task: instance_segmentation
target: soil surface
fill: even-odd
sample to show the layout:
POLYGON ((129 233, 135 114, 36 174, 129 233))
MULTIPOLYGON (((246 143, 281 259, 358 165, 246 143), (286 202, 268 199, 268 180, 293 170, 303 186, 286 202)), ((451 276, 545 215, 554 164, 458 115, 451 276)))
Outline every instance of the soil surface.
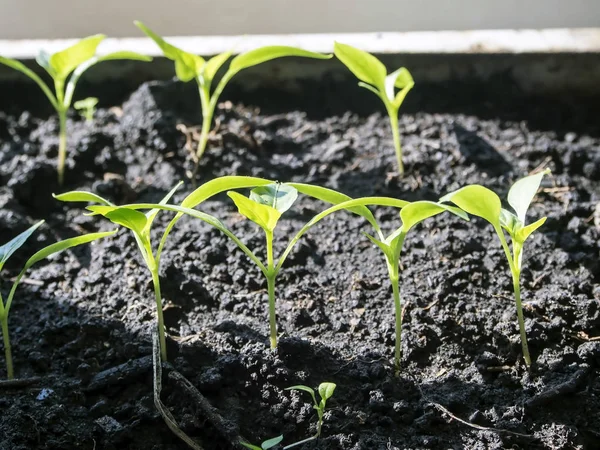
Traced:
MULTIPOLYGON (((397 378, 393 372, 394 308, 383 256, 361 233, 370 229, 361 218, 342 212, 323 221, 300 241, 278 278, 276 295, 280 343, 277 352, 269 350, 266 283, 258 268, 222 234, 200 221, 183 218, 172 233, 160 266, 170 365, 165 365, 163 398, 184 431, 211 450, 239 448, 212 424, 192 396, 168 375, 176 368, 211 402, 231 428, 254 443, 283 433, 285 445, 309 437, 316 430, 316 415, 306 394, 284 390, 290 385, 335 382, 338 387, 328 406, 322 438, 297 448, 305 449, 595 449, 600 448, 600 208, 600 103, 526 97, 508 83, 418 86, 409 95, 400 120, 407 174, 398 178, 389 125, 377 102, 353 83, 338 85, 327 79, 297 95, 270 90, 246 94, 226 90, 200 171, 203 181, 227 174, 255 175, 282 181, 302 181, 337 189, 351 196, 384 195, 410 200, 433 199, 470 182, 486 185, 505 197, 510 183, 539 167, 553 169, 530 211, 529 221, 548 216, 546 224, 526 243, 522 283, 527 331, 535 363, 529 372, 523 364, 510 276, 504 255, 491 227, 477 218, 468 223, 443 214, 415 228, 406 240, 402 256, 401 290, 404 306, 402 373, 397 378)), ((52 449, 182 450, 188 448, 171 433, 153 405, 151 356, 155 311, 151 282, 130 232, 122 229, 116 236, 54 257, 32 269, 18 290, 9 319, 17 377, 40 377, 35 384, 12 388, 0 386, 0 450, 52 449)), ((129 96, 100 108, 92 124, 70 115, 68 172, 64 188, 56 186, 57 118, 41 107, 24 112, 20 102, 3 102, 0 117, 0 242, 4 242, 38 219, 48 221, 12 259, 1 275, 3 295, 24 261, 35 250, 54 241, 86 232, 112 229, 105 219, 83 216, 84 204, 60 204, 49 194, 73 189, 92 190, 118 203, 159 200, 192 167, 184 131, 192 138, 200 119, 194 86, 169 81, 144 84, 129 96)), ((264 234, 239 215, 228 196, 220 195, 199 207, 221 219, 251 248, 264 257, 264 234)), ((281 219, 276 235, 275 252, 281 252, 294 232, 326 205, 303 196, 281 219)), ((376 208, 376 217, 389 232, 399 225, 397 210, 376 208)), ((156 223, 155 242, 171 215, 162 213, 156 223)), ((188 181, 174 199, 179 202, 193 188, 188 181)), ((24 87, 12 86, 0 89, 18 93, 24 87)))

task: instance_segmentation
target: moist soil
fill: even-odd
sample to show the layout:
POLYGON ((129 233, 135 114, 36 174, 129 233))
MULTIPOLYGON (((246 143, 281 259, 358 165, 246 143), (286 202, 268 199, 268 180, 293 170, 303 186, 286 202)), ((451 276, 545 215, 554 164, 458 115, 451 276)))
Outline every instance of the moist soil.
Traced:
MULTIPOLYGON (((233 87, 224 94, 201 170, 201 181, 232 174, 261 176, 275 180, 315 183, 354 196, 384 195, 409 200, 434 199, 465 184, 478 183, 494 189, 504 198, 512 181, 542 166, 552 169, 529 213, 530 222, 547 215, 547 223, 526 243, 522 286, 527 333, 535 364, 528 371, 523 364, 510 276, 504 254, 490 226, 475 217, 468 223, 444 214, 416 227, 406 239, 402 255, 401 292, 404 308, 402 372, 396 377, 393 370, 394 316, 392 294, 382 253, 360 233, 371 231, 362 219, 345 212, 329 217, 304 236, 287 261, 277 281, 277 308, 280 342, 277 351, 269 350, 266 283, 258 268, 220 232, 195 219, 183 218, 172 232, 160 267, 170 363, 164 365, 162 398, 184 431, 211 450, 240 448, 210 420, 201 404, 168 374, 178 371, 208 400, 230 429, 254 443, 283 433, 285 445, 307 438, 316 431, 316 416, 307 394, 284 390, 290 385, 335 382, 338 388, 328 405, 322 437, 298 449, 600 449, 600 263, 600 129, 598 101, 528 97, 508 82, 420 85, 409 95, 400 120, 407 175, 398 177, 389 124, 376 101, 352 83, 338 84, 326 79, 304 85, 302 95, 270 89, 246 93, 233 87)), ((113 237, 56 256, 32 269, 18 290, 9 319, 17 377, 38 377, 33 384, 0 388, 0 450, 49 449, 182 450, 188 448, 167 427, 153 404, 151 353, 155 314, 152 285, 130 232, 123 230, 113 237)), ((2 271, 2 292, 6 296, 12 279, 32 252, 59 239, 112 227, 102 218, 82 216, 85 204, 61 204, 49 194, 73 189, 92 190, 117 203, 157 201, 192 168, 184 130, 192 138, 200 119, 195 87, 172 81, 149 82, 123 97, 111 97, 111 85, 96 86, 109 100, 89 124, 73 113, 69 119, 69 161, 65 187, 56 185, 57 121, 28 85, 1 85, 4 101, 0 115, 0 242, 4 242, 40 218, 47 222, 2 271), (25 104, 17 98, 29 91, 25 104)), ((219 195, 199 207, 217 216, 263 258, 265 246, 263 232, 239 215, 228 196, 219 195)), ((302 195, 277 226, 275 250, 281 252, 295 231, 327 206, 302 195)), ((387 231, 400 225, 397 210, 378 208, 374 212, 387 231)), ((161 213, 156 223, 155 244, 171 215, 161 213)), ((173 200, 179 201, 193 189, 188 180, 173 200)))

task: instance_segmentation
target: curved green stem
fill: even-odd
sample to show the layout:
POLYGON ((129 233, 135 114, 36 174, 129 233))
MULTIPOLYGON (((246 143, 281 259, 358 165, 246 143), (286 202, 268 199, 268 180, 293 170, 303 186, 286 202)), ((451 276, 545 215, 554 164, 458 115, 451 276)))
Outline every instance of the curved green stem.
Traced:
POLYGON ((167 353, 165 331, 163 313, 162 302, 162 298, 160 284, 160 279, 158 271, 158 265, 154 268, 150 268, 152 275, 153 284, 154 288, 157 310, 158 324, 158 329, 161 353, 161 357, 163 361, 167 362, 167 353))
POLYGON ((0 323, 2 331, 4 348, 5 352, 5 356, 7 369, 7 378, 10 380, 14 379, 14 374, 11 347, 9 335, 8 322, 8 314, 7 314, 0 318, 0 323))
POLYGON ((196 159, 194 169, 192 175, 192 180, 195 180, 199 167, 200 161, 206 149, 207 144, 215 108, 216 104, 210 97, 210 92, 208 87, 204 86, 199 83, 199 92, 203 118, 200 138, 196 152, 196 159))
POLYGON ((58 109, 59 123, 59 136, 58 159, 57 166, 58 176, 58 180, 60 186, 64 183, 64 174, 66 158, 67 144, 66 116, 66 109, 58 109))
POLYGON ((402 150, 399 130, 398 119, 398 112, 392 108, 388 106, 387 109, 388 114, 392 131, 393 139, 398 165, 399 174, 402 175, 404 174, 404 167, 402 157, 402 150))

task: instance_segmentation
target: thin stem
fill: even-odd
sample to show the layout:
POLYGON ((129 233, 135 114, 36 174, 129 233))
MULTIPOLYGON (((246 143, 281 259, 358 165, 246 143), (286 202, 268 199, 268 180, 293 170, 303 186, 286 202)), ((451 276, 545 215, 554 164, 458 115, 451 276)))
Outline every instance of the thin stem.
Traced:
POLYGON ((199 167, 200 161, 206 149, 207 144, 215 108, 216 106, 216 102, 211 101, 209 88, 203 85, 199 81, 199 92, 203 118, 200 138, 196 152, 196 158, 195 165, 192 176, 192 180, 195 180, 199 167))
POLYGON ((58 109, 59 123, 59 137, 58 160, 58 164, 57 168, 58 174, 58 181, 61 186, 64 181, 64 170, 66 158, 67 142, 66 119, 66 110, 62 109, 58 109))
POLYGON ((160 285, 160 279, 158 271, 158 266, 154 267, 156 268, 151 268, 152 277, 155 295, 156 304, 157 308, 158 327, 161 355, 162 360, 166 362, 167 360, 167 352, 166 343, 164 322, 162 304, 162 299, 160 285))
POLYGON ((522 345, 523 357, 528 368, 531 364, 531 359, 529 351, 522 307, 520 291, 520 272, 515 270, 512 274, 514 291, 518 318, 520 331, 520 336, 522 345))
POLYGON ((267 250, 267 269, 265 273, 267 280, 269 307, 270 338, 271 349, 277 349, 277 327, 276 316, 275 293, 275 282, 277 274, 274 268, 273 247, 273 232, 270 230, 265 230, 267 250))
POLYGON ((317 436, 312 436, 308 438, 283 447, 283 450, 285 450, 290 449, 317 439, 317 436))
POLYGON ((8 313, 6 315, 0 318, 0 322, 2 331, 6 362, 7 370, 7 378, 10 380, 14 379, 14 374, 11 347, 9 335, 8 324, 8 313))
POLYGON ((389 106, 387 106, 387 110, 390 121, 392 131, 393 139, 399 171, 400 176, 404 174, 404 167, 402 159, 402 150, 399 130, 398 119, 398 112, 389 106))

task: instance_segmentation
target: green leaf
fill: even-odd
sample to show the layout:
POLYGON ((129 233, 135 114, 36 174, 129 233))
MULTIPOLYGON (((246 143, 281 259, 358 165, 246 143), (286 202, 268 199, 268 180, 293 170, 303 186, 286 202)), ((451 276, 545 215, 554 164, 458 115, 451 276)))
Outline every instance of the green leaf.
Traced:
POLYGON ((500 217, 500 224, 509 234, 513 235, 515 231, 519 229, 523 225, 516 215, 502 207, 500 217))
POLYGON ((85 110, 93 108, 98 105, 98 98, 93 97, 89 97, 75 102, 73 106, 77 110, 85 110))
POLYGON ((119 230, 114 230, 109 232, 91 233, 63 240, 50 245, 35 253, 26 263, 22 272, 27 270, 36 263, 52 255, 73 247, 91 242, 95 240, 114 235, 119 230))
POLYGON ((232 51, 227 51, 213 57, 207 61, 203 68, 202 76, 209 87, 212 81, 221 67, 232 55, 232 51))
POLYGON ((115 206, 115 205, 98 195, 90 192, 82 191, 71 191, 58 195, 52 194, 54 198, 60 201, 67 202, 82 202, 99 203, 105 206, 115 206))
POLYGON ((288 210, 293 205, 297 198, 299 192, 293 186, 286 184, 277 183, 269 185, 260 186, 253 189, 250 194, 250 199, 263 205, 271 206, 282 214, 288 210))
POLYGON ((374 244, 382 250, 386 257, 390 258, 390 260, 393 256, 392 249, 389 244, 380 240, 365 232, 366 233, 362 233, 374 244))
POLYGON ((411 228, 426 219, 434 216, 445 211, 449 211, 466 220, 468 220, 468 216, 462 210, 450 206, 428 201, 417 201, 409 204, 402 208, 400 212, 400 216, 402 221, 404 233, 408 233, 411 228))
POLYGON ((51 77, 54 78, 56 74, 55 73, 50 63, 50 57, 51 55, 44 50, 42 50, 44 49, 40 50, 37 57, 36 58, 36 62, 43 68, 44 68, 51 77))
POLYGON ((125 51, 119 51, 113 52, 100 56, 96 57, 96 63, 105 61, 118 60, 129 60, 149 62, 153 60, 153 58, 149 56, 141 54, 136 52, 123 50, 125 51))
MULTIPOLYGON (((149 233, 153 222, 161 209, 155 208, 145 214, 147 218, 147 223, 144 229, 145 233, 149 233)), ((181 180, 177 185, 173 187, 171 191, 165 195, 158 205, 166 205, 179 188, 183 183, 181 180)))
POLYGON ((247 188, 252 188, 273 183, 273 181, 261 178, 241 176, 224 176, 209 181, 200 186, 186 197, 181 204, 182 207, 187 208, 194 208, 209 198, 222 192, 229 190, 247 188))
POLYGON ((226 194, 233 200, 241 214, 258 225, 265 230, 273 231, 281 215, 279 211, 270 206, 258 203, 234 191, 230 191, 226 194))
POLYGON ((64 79, 77 67, 81 64, 95 56, 97 48, 101 41, 105 39, 105 35, 99 34, 84 38, 75 44, 62 51, 55 53, 50 56, 49 63, 55 74, 55 78, 64 79))
POLYGON ((525 219, 527 211, 540 186, 543 176, 550 173, 549 169, 520 179, 513 184, 508 193, 508 202, 522 223, 525 223, 525 219))
POLYGON ((261 445, 262 450, 267 450, 279 444, 283 439, 283 435, 280 435, 280 436, 266 440, 261 445))
POLYGON ((319 59, 329 59, 333 56, 313 52, 294 47, 284 46, 266 46, 243 53, 235 57, 232 61, 227 72, 232 76, 242 70, 280 57, 286 57, 290 56, 305 57, 319 59))
POLYGON ((335 42, 334 47, 334 52, 337 58, 360 80, 376 87, 383 92, 385 89, 385 82, 387 71, 384 65, 374 56, 366 52, 345 44, 335 42))
MULTIPOLYGON (((396 93, 395 92, 395 88, 398 88, 402 90, 406 89, 406 94, 405 92, 404 97, 414 85, 414 81, 409 71, 405 68, 401 68, 397 70, 386 76, 385 81, 385 91, 387 96, 389 100, 395 104, 396 93)), ((398 108, 401 105, 397 105, 398 108)))
POLYGON ((251 450, 262 450, 262 448, 258 446, 248 443, 249 442, 240 441, 240 444, 245 447, 251 450))
POLYGON ((544 224, 547 218, 543 217, 537 221, 521 228, 517 232, 515 238, 516 241, 522 244, 531 234, 544 224))
POLYGON ((1 270, 12 254, 22 246, 36 230, 40 226, 44 223, 44 220, 41 220, 26 230, 21 233, 5 244, 0 247, 0 270, 1 270))
POLYGON ((319 385, 318 390, 321 397, 321 399, 327 400, 328 399, 332 396, 336 388, 336 384, 334 383, 328 382, 324 382, 319 385))
POLYGON ((97 206, 90 206, 86 208, 96 214, 99 214, 105 217, 115 224, 123 226, 131 230, 139 236, 143 236, 148 220, 146 215, 136 210, 125 207, 97 206))
POLYGON ((187 82, 195 78, 200 74, 205 63, 205 61, 202 57, 186 52, 183 50, 166 42, 163 38, 156 34, 141 22, 139 21, 134 21, 134 24, 156 43, 162 51, 165 57, 174 61, 176 74, 179 79, 184 82, 187 82))
POLYGON ((439 202, 452 202, 469 214, 484 218, 495 227, 500 227, 501 202, 499 197, 491 190, 480 185, 470 185, 450 193, 441 198, 439 202))
POLYGON ((54 94, 50 90, 48 86, 37 74, 18 61, 13 59, 0 56, 0 64, 3 64, 9 67, 22 73, 28 77, 36 83, 40 87, 51 103, 54 108, 58 110, 59 106, 57 100, 54 94))

